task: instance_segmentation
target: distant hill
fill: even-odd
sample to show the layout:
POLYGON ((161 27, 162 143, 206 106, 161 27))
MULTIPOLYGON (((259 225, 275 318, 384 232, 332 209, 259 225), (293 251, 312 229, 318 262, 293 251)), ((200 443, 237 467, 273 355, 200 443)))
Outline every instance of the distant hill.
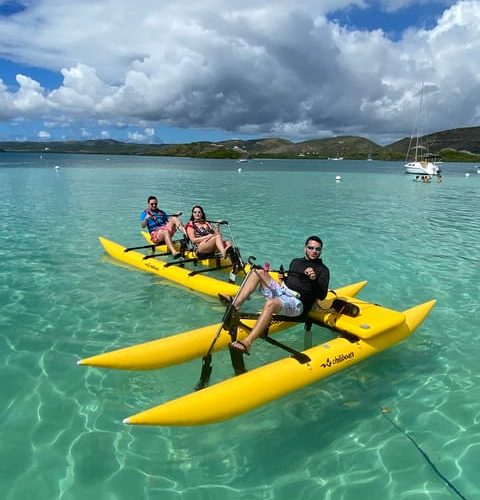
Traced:
MULTIPOLYGON (((338 155, 346 159, 366 159, 370 154, 373 159, 384 160, 404 160, 406 155, 410 138, 406 138, 386 146, 381 146, 365 138, 356 136, 339 136, 322 139, 310 140, 296 143, 280 138, 268 138, 249 140, 230 140, 213 143, 207 141, 184 144, 145 144, 127 143, 110 139, 104 140, 71 141, 57 142, 0 142, 0 152, 77 153, 166 156, 209 158, 313 158, 324 159, 334 157, 338 155)), ((428 141, 431 152, 440 155, 444 161, 480 161, 480 127, 471 127, 443 131, 427 135, 423 140, 428 141)))
MULTIPOLYGON (((461 128, 444 131, 426 135, 423 140, 427 142, 432 153, 439 154, 444 160, 448 160, 449 158, 454 156, 460 158, 454 161, 478 161, 478 158, 471 158, 475 155, 480 155, 480 127, 473 127, 469 128, 461 128)), ((405 138, 384 148, 385 150, 397 155, 403 154, 408 148, 410 138, 405 138)))
POLYGON ((383 147, 365 138, 354 136, 339 136, 331 138, 311 140, 295 144, 291 150, 299 155, 309 157, 316 156, 326 158, 340 157, 354 159, 366 159, 370 153, 374 157, 380 155, 383 147))

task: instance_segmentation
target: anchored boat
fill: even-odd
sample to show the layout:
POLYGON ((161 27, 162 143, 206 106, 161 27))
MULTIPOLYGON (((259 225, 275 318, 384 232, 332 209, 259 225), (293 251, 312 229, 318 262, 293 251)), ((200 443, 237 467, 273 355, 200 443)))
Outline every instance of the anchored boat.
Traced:
POLYGON ((441 169, 437 164, 437 155, 430 153, 427 138, 423 136, 426 126, 426 118, 424 106, 424 84, 422 84, 419 109, 418 115, 414 125, 406 157, 405 169, 405 173, 409 174, 424 175, 436 175, 441 173, 441 169))

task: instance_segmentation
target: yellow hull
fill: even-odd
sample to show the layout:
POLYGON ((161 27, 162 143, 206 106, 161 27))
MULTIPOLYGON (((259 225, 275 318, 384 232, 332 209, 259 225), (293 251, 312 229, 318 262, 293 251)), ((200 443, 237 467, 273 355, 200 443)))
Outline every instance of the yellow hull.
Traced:
MULTIPOLYGON (((182 363, 204 356, 207 352, 221 324, 214 324, 186 332, 178 334, 87 358, 79 361, 78 364, 117 369, 130 370, 146 370, 157 369, 182 363)), ((353 297, 367 284, 366 280, 336 290, 337 296, 346 297, 353 297)), ((222 330, 214 348, 215 351, 225 348, 231 340, 227 330, 222 330)), ((272 325, 269 333, 275 333, 297 324, 292 322, 283 322, 272 325)), ((242 340, 248 333, 241 326, 238 331, 238 338, 242 340)), ((324 321, 319 315, 319 311, 312 311, 311 315, 314 319, 324 321)), ((331 301, 336 295, 330 291, 325 302, 331 301)), ((244 320, 245 324, 250 327, 254 326, 255 320, 244 320)), ((330 320, 325 316, 325 322, 330 320)))
MULTIPOLYGON (((347 339, 340 336, 323 344, 303 351, 312 360, 306 364, 301 364, 293 358, 286 358, 269 364, 202 390, 165 403, 125 419, 125 423, 143 425, 188 426, 214 423, 237 416, 284 396, 307 385, 334 374, 384 350, 406 338, 420 325, 429 313, 436 301, 432 300, 397 314, 403 315, 403 321, 382 332, 378 332, 373 335, 367 333, 366 338, 347 339)), ((392 325, 399 318, 395 315, 392 325)), ((390 310, 386 310, 385 315, 389 316, 390 310)))
MULTIPOLYGON (((217 267, 217 259, 206 259, 202 259, 198 261, 198 264, 209 267, 217 267)), ((159 253, 169 252, 167 245, 157 245, 155 252, 159 253)), ((151 238, 150 233, 143 231, 141 233, 144 238, 148 244, 153 244, 151 238)), ((184 257, 187 258, 196 258, 196 253, 192 251, 186 251, 184 257)), ((225 265, 231 265, 231 261, 228 259, 220 259, 220 265, 224 266, 225 265)), ((180 245, 178 241, 173 243, 177 250, 180 250, 180 245)), ((171 254, 164 257, 171 257, 171 254)), ((228 268, 228 272, 230 271, 228 268)))
MULTIPOLYGON (((106 252, 113 258, 143 271, 152 273, 169 280, 175 282, 192 290, 214 296, 220 293, 231 295, 235 295, 239 289, 238 285, 233 284, 201 274, 190 276, 190 269, 183 268, 178 265, 166 266, 166 262, 155 258, 148 259, 144 259, 145 255, 133 250, 125 253, 125 247, 103 237, 99 237, 99 240, 106 252)), ((212 267, 216 265, 214 259, 206 259, 199 262, 203 265, 212 267)))

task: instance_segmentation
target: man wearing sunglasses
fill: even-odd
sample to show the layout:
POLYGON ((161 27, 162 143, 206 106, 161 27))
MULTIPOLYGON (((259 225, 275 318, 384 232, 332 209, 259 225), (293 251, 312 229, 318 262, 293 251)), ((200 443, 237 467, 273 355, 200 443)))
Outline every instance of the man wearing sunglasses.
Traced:
POLYGON ((181 212, 174 216, 169 216, 162 210, 158 208, 158 199, 154 196, 149 196, 147 202, 147 207, 140 215, 141 227, 143 228, 147 227, 151 238, 152 242, 156 244, 165 243, 172 254, 174 259, 181 257, 181 253, 177 251, 173 243, 172 238, 176 231, 179 230, 185 235, 185 230, 179 218, 181 212))
MULTIPOLYGON (((322 240, 317 236, 311 236, 305 241, 304 257, 293 259, 290 264, 287 276, 283 284, 279 284, 270 277, 267 270, 255 270, 249 274, 247 280, 242 286, 233 306, 238 311, 245 300, 258 288, 266 300, 265 304, 255 325, 247 337, 241 341, 231 342, 230 347, 248 355, 253 342, 264 333, 270 324, 274 313, 292 317, 306 316, 317 299, 323 300, 327 295, 330 275, 329 270, 320 258, 323 245, 322 240)), ((232 301, 231 297, 221 295, 220 299, 225 305, 232 301)))

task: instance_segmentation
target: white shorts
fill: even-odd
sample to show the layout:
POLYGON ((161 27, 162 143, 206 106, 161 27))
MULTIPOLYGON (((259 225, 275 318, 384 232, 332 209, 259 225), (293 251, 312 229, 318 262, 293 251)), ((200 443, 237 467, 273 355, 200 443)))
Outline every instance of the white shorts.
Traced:
POLYGON ((267 299, 278 298, 282 304, 278 314, 293 317, 301 315, 303 311, 303 303, 293 294, 296 293, 288 289, 285 285, 281 285, 271 278, 267 286, 261 285, 259 288, 260 293, 267 299))

